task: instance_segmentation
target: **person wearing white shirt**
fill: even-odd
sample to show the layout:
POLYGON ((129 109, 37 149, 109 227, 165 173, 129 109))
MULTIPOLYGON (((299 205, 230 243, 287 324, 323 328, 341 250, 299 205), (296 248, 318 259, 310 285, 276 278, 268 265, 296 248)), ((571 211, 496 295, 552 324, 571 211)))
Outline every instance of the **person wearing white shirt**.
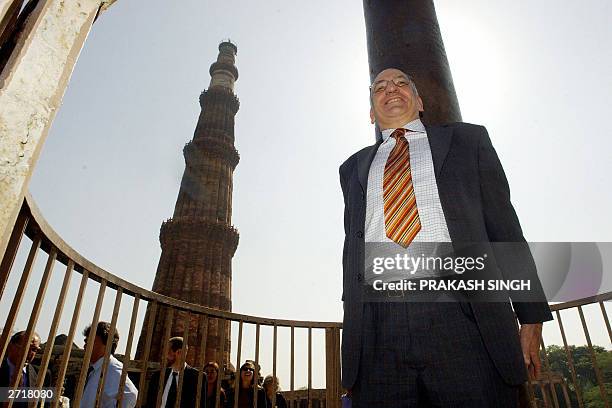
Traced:
MULTIPOLYGON (((96 395, 102 371, 107 342, 109 341, 110 327, 110 323, 102 321, 98 323, 94 340, 89 368, 85 386, 80 404, 80 408, 95 408, 96 395)), ((114 357, 113 355, 120 337, 116 329, 112 340, 111 353, 105 375, 104 386, 100 395, 100 408, 113 408, 117 406, 117 401, 119 397, 119 386, 123 367, 121 362, 114 357)), ((122 407, 129 408, 135 407, 137 400, 138 390, 127 376, 122 391, 122 407)), ((86 343, 91 327, 87 327, 83 333, 86 343)))

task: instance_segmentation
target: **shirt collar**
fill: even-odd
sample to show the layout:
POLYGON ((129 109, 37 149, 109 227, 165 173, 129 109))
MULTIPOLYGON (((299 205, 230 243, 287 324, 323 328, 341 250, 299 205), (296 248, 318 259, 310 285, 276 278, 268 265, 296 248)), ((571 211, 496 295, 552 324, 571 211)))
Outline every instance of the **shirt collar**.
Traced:
MULTIPOLYGON (((102 365, 104 360, 104 355, 97 360, 97 361, 89 365, 96 371, 100 369, 102 365)), ((109 356, 109 364, 110 362, 110 357, 113 357, 111 356, 113 355, 109 356)))
MULTIPOLYGON (((425 127, 419 118, 414 120, 401 127, 415 133, 419 134, 425 134, 426 132, 425 127)), ((389 128, 391 129, 386 129, 381 132, 382 134, 383 142, 386 142, 395 129, 396 128, 389 128)), ((406 138, 410 138, 410 134, 407 134, 406 138)))

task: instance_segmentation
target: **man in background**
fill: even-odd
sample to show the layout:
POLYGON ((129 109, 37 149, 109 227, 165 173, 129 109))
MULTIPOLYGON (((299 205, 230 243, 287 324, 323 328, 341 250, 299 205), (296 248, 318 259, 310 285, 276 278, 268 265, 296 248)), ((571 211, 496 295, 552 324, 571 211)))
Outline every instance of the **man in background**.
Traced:
MULTIPOLYGON (((180 404, 181 408, 195 407, 199 371, 183 361, 183 356, 187 349, 182 337, 174 337, 169 340, 168 352, 166 358, 167 366, 164 375, 163 389, 161 399, 160 408, 173 408, 178 398, 179 375, 183 372, 183 379, 180 404)), ((156 371, 152 376, 148 386, 147 399, 147 407, 152 408, 158 408, 157 404, 158 386, 160 378, 160 372, 156 371)), ((200 397, 200 408, 206 408, 207 384, 207 378, 205 372, 203 374, 200 397)))
MULTIPOLYGON (((26 331, 19 331, 11 337, 8 345, 5 358, 0 367, 0 387, 12 387, 17 379, 18 375, 18 367, 25 353, 25 362, 19 382, 18 387, 22 388, 27 387, 36 387, 39 373, 31 364, 35 356, 40 350, 41 341, 40 337, 37 333, 33 333, 31 341, 27 344, 26 331)), ((35 405, 22 402, 15 402, 12 407, 19 408, 23 408, 35 405)), ((48 371, 43 383, 43 387, 50 387, 50 376, 48 371)), ((48 406, 47 402, 44 406, 48 406)))
MULTIPOLYGON (((117 406, 117 402, 120 392, 122 392, 122 407, 131 408, 135 406, 137 401, 138 391, 127 375, 123 389, 119 391, 119 386, 123 367, 121 362, 114 357, 114 353, 116 349, 119 339, 119 335, 116 329, 113 336, 109 339, 111 326, 108 322, 100 321, 95 329, 96 330, 93 344, 91 357, 84 390, 80 406, 82 408, 95 408, 96 395, 102 371, 106 349, 106 345, 111 342, 111 346, 108 366, 105 373, 104 385, 100 397, 100 408, 113 408, 117 406)), ((87 345, 87 339, 90 333, 91 327, 87 326, 83 332, 85 345, 87 345)))

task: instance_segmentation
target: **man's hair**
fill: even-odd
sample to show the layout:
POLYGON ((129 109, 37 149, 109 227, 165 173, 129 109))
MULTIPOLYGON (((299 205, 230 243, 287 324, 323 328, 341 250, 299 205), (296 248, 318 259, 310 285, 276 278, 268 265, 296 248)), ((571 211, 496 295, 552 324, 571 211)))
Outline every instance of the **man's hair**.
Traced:
POLYGON ((10 340, 10 344, 11 344, 15 345, 20 343, 25 335, 25 331, 19 331, 17 332, 11 336, 10 340))
MULTIPOLYGON (((16 345, 20 344, 25 336, 26 332, 27 331, 18 331, 12 335, 9 341, 10 344, 16 345)), ((32 337, 36 336, 40 338, 40 337, 36 332, 32 332, 32 337)))
POLYGON ((183 337, 173 337, 169 339, 169 341, 170 349, 174 352, 175 352, 182 349, 183 348, 183 344, 184 342, 183 337))
MULTIPOLYGON (((96 334, 101 340, 103 344, 106 345, 109 337, 111 329, 111 325, 109 322, 101 321, 97 323, 96 334)), ((112 343, 111 350, 111 354, 115 352, 119 339, 119 334, 117 328, 115 328, 112 343)), ((88 337, 90 333, 91 325, 88 325, 83 332, 83 336, 88 337)))

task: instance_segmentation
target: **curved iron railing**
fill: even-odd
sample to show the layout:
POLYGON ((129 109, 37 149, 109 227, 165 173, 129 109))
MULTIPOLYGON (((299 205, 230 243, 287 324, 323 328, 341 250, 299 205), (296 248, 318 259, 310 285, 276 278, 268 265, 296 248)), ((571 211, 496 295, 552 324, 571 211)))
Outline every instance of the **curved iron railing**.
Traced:
MULTIPOLYGON (((129 373, 136 377, 139 391, 137 406, 143 405, 152 367, 165 372, 166 364, 163 358, 160 365, 150 364, 148 352, 153 331, 153 318, 147 322, 144 355, 140 361, 131 359, 139 307, 145 301, 154 309, 164 307, 170 310, 165 327, 165 348, 162 355, 167 352, 167 341, 170 337, 170 321, 176 312, 201 319, 203 328, 209 319, 216 319, 223 329, 222 334, 220 356, 224 355, 228 325, 237 324, 236 367, 240 366, 242 355, 244 326, 252 324, 255 328, 255 363, 259 363, 261 327, 270 327, 273 332, 272 375, 277 376, 278 327, 290 328, 290 389, 286 394, 292 407, 340 407, 340 339, 342 324, 335 322, 301 321, 259 317, 217 310, 172 298, 147 290, 108 272, 86 259, 63 240, 46 221, 31 197, 27 194, 0 266, 0 299, 3 295, 24 234, 32 242, 0 339, 0 361, 3 359, 30 279, 37 254, 41 251, 49 254, 26 329, 26 336, 31 339, 42 311, 42 306, 55 262, 66 266, 57 303, 53 315, 44 351, 40 357, 40 372, 46 372, 54 353, 61 353, 61 358, 55 362, 54 385, 58 391, 62 388, 71 356, 78 354, 82 359, 71 406, 79 407, 91 357, 95 331, 91 329, 85 351, 73 352, 71 347, 54 347, 54 342, 63 312, 71 279, 75 273, 80 275, 80 283, 65 346, 73 343, 84 299, 85 288, 91 280, 100 283, 90 327, 95 327, 100 319, 103 300, 107 290, 114 290, 115 296, 110 332, 115 332, 121 303, 125 297, 133 298, 129 329, 120 385, 121 390, 129 373), (308 334, 307 385, 306 390, 295 390, 295 329, 306 329, 308 334), (312 342, 314 330, 325 330, 325 390, 313 390, 313 361, 312 342)), ((567 380, 552 372, 548 356, 543 352, 545 372, 540 378, 531 380, 525 388, 528 403, 536 407, 539 400, 547 407, 570 406, 573 394, 581 408, 585 405, 560 312, 569 309, 576 309, 580 317, 602 400, 607 408, 609 403, 606 387, 591 340, 583 309, 587 305, 599 303, 611 343, 612 332, 604 303, 612 298, 612 292, 599 295, 564 303, 551 305, 559 327, 571 372, 573 388, 568 387, 567 380)), ((194 365, 199 368, 198 391, 194 404, 198 408, 203 377, 201 369, 205 363, 203 354, 194 365)), ((156 390, 158 405, 163 391, 163 377, 156 390)), ((176 405, 179 406, 183 379, 180 374, 176 405)), ((97 390, 98 404, 105 379, 104 374, 97 390)), ((111 350, 108 342, 103 369, 107 366, 111 350)), ((217 381, 216 407, 219 403, 221 381, 217 381)), ((205 350, 206 335, 201 335, 200 350, 205 350)), ((184 339, 189 339, 189 324, 185 324, 184 339)), ((40 375, 36 387, 42 388, 44 376, 40 375)), ((59 406, 59 400, 54 399, 53 407, 59 406)), ((237 387, 234 387, 234 396, 237 397, 237 387)), ((545 350, 544 340, 540 346, 545 350)), ((253 404, 257 408, 257 397, 253 404)), ((122 401, 119 393, 119 407, 122 401)), ((25 363, 25 355, 20 364, 25 363)), ((235 398, 235 407, 239 401, 235 398)))
MULTIPOLYGON (((307 405, 312 407, 312 330, 324 330, 326 351, 325 361, 326 373, 325 399, 328 407, 339 406, 340 388, 340 363, 339 359, 341 323, 331 322, 303 321, 265 318, 217 310, 175 299, 147 290, 108 272, 88 260, 66 243, 45 220, 29 194, 25 199, 0 267, 0 298, 4 293, 6 284, 24 234, 31 239, 32 243, 0 340, 0 360, 4 358, 10 335, 13 329, 38 252, 42 251, 48 254, 47 262, 26 330, 26 336, 31 339, 41 312, 41 308, 49 282, 54 262, 59 262, 66 266, 63 282, 40 364, 40 372, 46 372, 54 349, 54 341, 65 304, 66 296, 72 275, 76 273, 81 274, 80 285, 72 316, 72 321, 65 344, 72 345, 84 299, 85 288, 90 280, 100 283, 93 316, 91 320, 91 327, 95 327, 100 319, 101 309, 106 289, 115 290, 115 299, 110 331, 115 332, 121 300, 126 296, 134 298, 126 347, 123 359, 123 371, 120 386, 122 390, 128 371, 139 373, 139 394, 137 406, 143 405, 149 365, 147 351, 151 341, 153 320, 149 319, 145 344, 145 355, 141 362, 131 358, 139 306, 144 300, 154 308, 167 307, 171 312, 168 316, 179 312, 197 316, 203 320, 217 319, 222 326, 236 322, 238 326, 238 338, 236 366, 240 366, 244 324, 254 325, 256 329, 255 350, 255 362, 259 360, 260 329, 263 325, 272 328, 274 335, 274 346, 272 375, 276 376, 277 327, 287 327, 291 329, 291 347, 290 394, 297 398, 306 397, 307 405), (308 386, 304 393, 294 390, 294 370, 295 366, 294 329, 308 329, 308 386)), ((78 406, 81 399, 91 355, 95 331, 91 330, 84 353, 72 406, 78 406)), ((54 386, 61 390, 72 351, 70 347, 64 347, 54 386)), ((104 368, 109 358, 111 341, 107 343, 104 368)), ((180 375, 177 403, 179 407, 182 383, 180 375)), ((104 383, 103 375, 97 391, 98 399, 104 383)), ((166 324, 165 338, 169 339, 170 324, 166 324)), ((164 387, 159 387, 157 396, 159 401, 164 387)), ((187 323, 183 339, 189 339, 187 323)), ((201 368, 205 363, 202 356, 197 367, 201 368)), ((199 394, 195 399, 194 406, 199 406, 199 394)), ((165 361, 161 361, 161 371, 165 370, 165 361)), ((42 387, 43 375, 36 387, 42 387)), ((200 344, 200 350, 205 350, 205 344, 200 344)), ((203 384, 200 370, 199 385, 203 384)), ((206 342, 206 336, 202 336, 202 341, 206 342)), ((219 388, 222 381, 216 381, 219 388)), ((53 406, 59 406, 56 399, 53 406)), ((228 330, 220 330, 225 334, 228 330)), ((225 344, 225 338, 220 343, 225 344)))

